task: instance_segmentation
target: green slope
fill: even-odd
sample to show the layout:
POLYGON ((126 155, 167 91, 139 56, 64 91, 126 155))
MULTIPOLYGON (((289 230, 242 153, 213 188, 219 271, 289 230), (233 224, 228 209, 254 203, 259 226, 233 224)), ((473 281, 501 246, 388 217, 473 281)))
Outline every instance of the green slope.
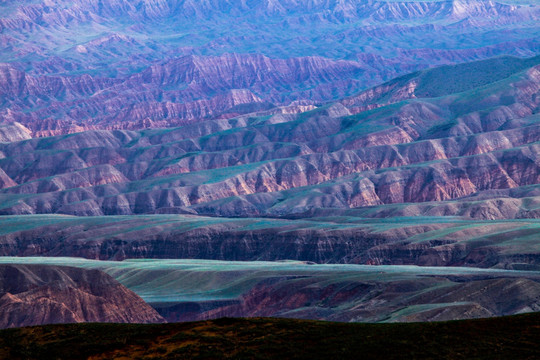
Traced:
POLYGON ((504 56, 485 60, 461 64, 437 67, 420 72, 417 77, 419 84, 415 91, 416 97, 438 97, 446 95, 459 93, 494 83, 540 63, 540 56, 525 59, 507 56, 504 56))

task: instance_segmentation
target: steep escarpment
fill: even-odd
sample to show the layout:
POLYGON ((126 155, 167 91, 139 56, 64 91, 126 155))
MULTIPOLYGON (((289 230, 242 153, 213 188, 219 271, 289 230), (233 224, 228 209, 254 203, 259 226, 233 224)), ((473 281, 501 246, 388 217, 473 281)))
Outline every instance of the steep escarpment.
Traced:
POLYGON ((463 220, 452 217, 415 216, 378 219, 367 219, 362 215, 365 210, 337 212, 332 209, 321 209, 318 214, 303 214, 301 219, 285 219, 253 218, 245 219, 206 217, 187 215, 163 215, 82 217, 47 215, 11 216, 0 217, 3 231, 0 235, 0 256, 69 256, 105 260, 122 260, 132 258, 172 259, 176 258, 228 260, 266 260, 270 261, 291 259, 321 263, 346 263, 380 265, 467 266, 519 269, 539 269, 540 255, 535 245, 540 229, 537 219, 489 221, 463 220))
POLYGON ((92 322, 139 323, 157 323, 165 321, 138 296, 107 275, 97 270, 85 270, 71 267, 36 265, 8 264, 10 265, 0 265, 0 306, 2 310, 0 317, 0 328, 20 327, 25 326, 61 323, 92 322))

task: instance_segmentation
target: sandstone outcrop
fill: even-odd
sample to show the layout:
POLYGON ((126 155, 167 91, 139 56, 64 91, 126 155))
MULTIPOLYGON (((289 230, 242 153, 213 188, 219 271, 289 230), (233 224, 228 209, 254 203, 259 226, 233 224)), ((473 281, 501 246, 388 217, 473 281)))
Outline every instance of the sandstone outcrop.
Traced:
POLYGON ((123 286, 108 275, 98 270, 86 270, 78 268, 57 266, 12 264, 14 265, 0 265, 0 328, 6 328, 61 323, 96 322, 135 323, 157 323, 164 322, 163 318, 134 293, 123 286))

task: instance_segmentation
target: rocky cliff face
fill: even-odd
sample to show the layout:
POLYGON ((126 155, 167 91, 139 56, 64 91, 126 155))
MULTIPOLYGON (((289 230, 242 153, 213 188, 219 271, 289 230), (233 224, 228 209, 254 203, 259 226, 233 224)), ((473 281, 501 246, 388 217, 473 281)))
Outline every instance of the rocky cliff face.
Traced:
POLYGON ((0 328, 20 327, 25 326, 61 323, 94 322, 139 323, 164 323, 164 319, 145 303, 142 299, 109 276, 97 270, 86 270, 69 267, 38 265, 0 265, 0 328))
POLYGON ((175 259, 258 260, 272 261, 290 259, 325 263, 345 263, 381 265, 468 266, 514 269, 539 269, 540 255, 535 246, 540 229, 539 220, 533 219, 492 221, 468 220, 453 217, 415 216, 368 219, 363 215, 372 209, 340 211, 326 210, 313 214, 302 214, 302 218, 297 220, 252 218, 246 219, 215 218, 187 215, 165 215, 80 217, 51 215, 7 216, 0 218, 0 224, 4 232, 0 234, 0 256, 69 256, 105 260, 121 260, 133 258, 175 259))
MULTIPOLYGON (((366 266, 335 264, 315 264, 311 262, 289 261, 281 262, 188 260, 184 259, 111 262, 96 261, 71 258, 54 258, 33 257, 25 259, 29 264, 67 264, 81 268, 98 269, 110 274, 135 291, 170 322, 203 320, 220 317, 282 317, 316 319, 350 322, 440 321, 444 320, 499 316, 538 311, 540 307, 540 277, 537 271, 517 271, 449 267, 445 268, 400 266, 366 266)), ((17 262, 17 258, 2 257, 0 263, 17 262)))

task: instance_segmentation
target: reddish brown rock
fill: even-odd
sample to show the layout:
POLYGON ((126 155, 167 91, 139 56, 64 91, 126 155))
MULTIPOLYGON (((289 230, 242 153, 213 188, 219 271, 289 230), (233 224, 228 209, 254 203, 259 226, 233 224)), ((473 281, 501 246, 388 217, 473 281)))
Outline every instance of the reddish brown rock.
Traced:
POLYGON ((95 322, 140 323, 161 323, 165 320, 139 297, 109 276, 98 270, 86 270, 77 268, 41 265, 0 265, 0 328, 5 328, 60 323, 95 322))

